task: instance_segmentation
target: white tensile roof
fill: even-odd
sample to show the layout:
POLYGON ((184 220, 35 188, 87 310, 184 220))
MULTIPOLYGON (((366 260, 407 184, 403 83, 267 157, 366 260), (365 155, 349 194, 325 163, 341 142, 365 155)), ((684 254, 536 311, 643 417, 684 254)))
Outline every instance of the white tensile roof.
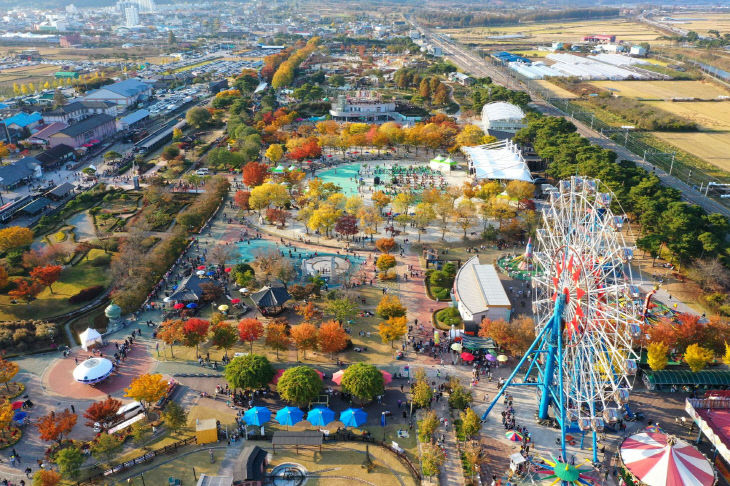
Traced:
POLYGON ((511 307, 510 301, 494 266, 489 264, 484 265, 480 264, 478 256, 474 256, 465 263, 459 270, 455 278, 455 288, 458 299, 473 315, 488 310, 490 306, 505 307, 511 307))
POLYGON ((519 106, 510 103, 499 101, 485 104, 482 109, 482 120, 521 120, 525 118, 525 114, 519 106))
POLYGON ((516 145, 508 140, 477 146, 464 146, 460 148, 469 160, 470 168, 474 168, 477 179, 514 180, 519 180, 529 182, 533 181, 528 166, 516 145))

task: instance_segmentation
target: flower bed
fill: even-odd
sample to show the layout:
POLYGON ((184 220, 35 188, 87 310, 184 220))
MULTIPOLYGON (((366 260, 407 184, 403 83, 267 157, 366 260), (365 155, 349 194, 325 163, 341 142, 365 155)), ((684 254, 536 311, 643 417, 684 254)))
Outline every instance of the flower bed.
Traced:
POLYGON ((5 399, 10 400, 21 395, 25 390, 25 384, 18 382, 10 382, 7 387, 3 386, 0 387, 0 399, 5 399))
POLYGON ((11 426, 9 430, 0 434, 0 449, 2 449, 16 445, 22 437, 22 431, 17 427, 11 426))

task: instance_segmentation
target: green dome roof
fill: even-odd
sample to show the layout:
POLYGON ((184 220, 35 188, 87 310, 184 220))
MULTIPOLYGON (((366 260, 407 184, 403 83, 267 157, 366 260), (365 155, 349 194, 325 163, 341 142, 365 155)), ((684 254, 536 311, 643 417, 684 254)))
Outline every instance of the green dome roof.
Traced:
POLYGON ((112 319, 116 319, 120 317, 122 312, 121 308, 117 305, 112 302, 105 310, 105 314, 107 318, 112 319))

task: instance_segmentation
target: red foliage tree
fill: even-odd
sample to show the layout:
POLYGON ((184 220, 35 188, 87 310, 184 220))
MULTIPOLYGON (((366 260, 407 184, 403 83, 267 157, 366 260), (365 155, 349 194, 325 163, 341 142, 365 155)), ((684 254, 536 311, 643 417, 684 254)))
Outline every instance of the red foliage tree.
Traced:
POLYGON ((72 430, 76 423, 78 416, 67 409, 62 412, 56 413, 52 411, 47 415, 39 418, 36 424, 39 431, 40 438, 45 441, 56 441, 60 445, 64 437, 72 430))
POLYGON ((298 147, 295 148, 288 153, 288 157, 295 160, 300 161, 306 158, 312 159, 321 157, 322 151, 317 139, 312 137, 298 147))
POLYGON ((242 174, 244 183, 249 187, 255 187, 261 185, 264 181, 267 174, 268 167, 264 164, 253 161, 246 164, 243 168, 242 174))
POLYGON ((185 321, 183 328, 183 340, 186 346, 190 347, 195 346, 197 352, 198 345, 205 340, 208 334, 210 325, 209 321, 197 318, 192 318, 185 321))
POLYGON ((649 341, 653 343, 662 342, 670 348, 682 352, 691 344, 699 344, 704 347, 710 338, 708 331, 710 328, 706 325, 700 322, 700 316, 681 313, 676 314, 676 320, 668 318, 663 318, 647 329, 649 337, 649 341))
POLYGON ((26 280, 19 280, 15 289, 8 292, 8 295, 15 298, 21 298, 27 301, 30 301, 42 291, 42 285, 38 282, 34 280, 30 281, 26 280))
POLYGON ((250 343, 251 347, 251 352, 253 352, 253 343, 264 335, 264 328, 262 324, 259 320, 252 318, 245 318, 240 321, 238 325, 239 337, 241 341, 250 343))
POLYGON ((286 224, 286 220, 290 217, 288 211, 276 208, 268 208, 266 211, 266 219, 273 223, 277 224, 282 227, 286 224))
POLYGON ((235 193, 234 198, 234 202, 240 209, 245 210, 249 210, 249 203, 250 193, 251 192, 247 191, 240 190, 235 193))
POLYGON ((334 230, 338 233, 349 238, 349 237, 354 235, 358 233, 359 229, 357 225, 357 218, 350 214, 344 213, 336 222, 334 230))
POLYGON ((109 396, 104 400, 92 403, 83 414, 84 418, 88 419, 86 425, 90 427, 94 427, 95 423, 99 423, 103 429, 106 429, 108 424, 116 417, 117 412, 121 406, 122 402, 109 396))
POLYGON ((47 286, 53 294, 52 286, 60 277, 63 267, 59 265, 45 265, 47 266, 37 267, 30 271, 30 276, 44 286, 47 286))
POLYGON ((347 334, 342 326, 335 321, 328 321, 321 325, 318 332, 318 344, 321 351, 333 354, 342 351, 347 345, 347 334))

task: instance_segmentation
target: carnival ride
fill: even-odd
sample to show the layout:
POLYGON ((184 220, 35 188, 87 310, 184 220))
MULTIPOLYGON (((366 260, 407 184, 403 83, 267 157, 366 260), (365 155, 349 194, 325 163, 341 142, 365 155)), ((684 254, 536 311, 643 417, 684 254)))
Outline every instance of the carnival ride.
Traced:
POLYGON ((530 237, 526 246, 525 251, 522 255, 514 256, 504 256, 497 260, 497 265, 512 278, 523 280, 529 280, 534 276, 538 274, 541 270, 535 263, 534 259, 532 239, 530 237))
POLYGON ((547 421, 551 408, 561 431, 559 462, 566 462, 566 431, 590 432, 592 436, 593 461, 597 463, 597 435, 607 423, 617 422, 622 416, 622 406, 627 403, 636 373, 638 356, 632 346, 641 336, 641 304, 631 297, 632 276, 629 262, 633 257, 633 249, 627 245, 621 232, 623 218, 615 216, 611 210, 612 193, 599 191, 600 181, 575 177, 560 182, 558 192, 552 193, 546 208, 542 212, 542 228, 538 229, 534 261, 541 271, 532 278, 536 338, 483 415, 485 419, 509 386, 536 386, 540 396, 538 418, 547 421), (514 381, 523 364, 529 364, 521 384, 514 381))

